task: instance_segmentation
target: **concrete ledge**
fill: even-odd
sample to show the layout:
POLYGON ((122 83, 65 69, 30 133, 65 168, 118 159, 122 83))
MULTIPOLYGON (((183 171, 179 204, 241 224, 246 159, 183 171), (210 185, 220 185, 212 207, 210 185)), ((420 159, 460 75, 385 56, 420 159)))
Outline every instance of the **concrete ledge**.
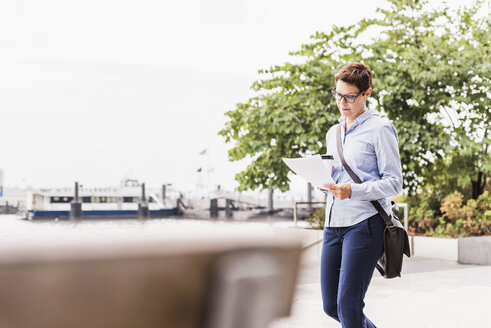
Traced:
POLYGON ((142 235, 122 239, 108 235, 89 236, 81 241, 68 236, 54 240, 41 240, 30 243, 15 242, 5 243, 0 248, 0 327, 4 328, 105 328, 109 327, 130 328, 149 328, 158 327, 191 328, 199 327, 214 328, 242 327, 247 328, 266 328, 273 319, 290 313, 301 247, 300 239, 286 231, 265 229, 242 231, 236 228, 227 228, 214 227, 213 231, 204 231, 199 228, 191 232, 178 227, 164 231, 155 239, 142 235))
MULTIPOLYGON (((410 236, 411 251, 413 256, 451 261, 457 261, 459 258, 458 253, 459 249, 458 244, 458 239, 418 236, 410 236)), ((302 242, 302 248, 303 250, 301 260, 302 263, 315 262, 320 260, 322 248, 323 234, 323 230, 318 230, 296 229, 294 233, 298 234, 302 242)))
POLYGON ((472 237, 460 238, 458 241, 458 259, 459 263, 470 264, 491 265, 491 236, 482 236, 480 237, 472 237))
POLYGON ((301 241, 302 247, 301 263, 317 262, 321 260, 320 259, 322 248, 323 234, 323 230, 305 229, 300 228, 296 228, 294 231, 301 241))
MULTIPOLYGON (((453 238, 418 236, 409 236, 412 256, 431 259, 450 261, 466 264, 491 265, 491 236, 471 237, 467 237, 458 239, 453 238)), ((301 262, 306 263, 319 261, 321 256, 323 236, 323 230, 299 229, 294 230, 302 242, 302 253, 301 262)))
POLYGON ((412 255, 419 257, 444 260, 451 261, 458 261, 458 239, 438 237, 414 236, 410 236, 410 240, 412 255))
MULTIPOLYGON (((410 236, 411 249, 412 255, 425 258, 436 259, 451 261, 458 261, 458 240, 454 239, 434 237, 416 236, 410 236)), ((323 230, 295 229, 295 234, 298 234, 302 243, 302 254, 301 261, 302 263, 315 262, 320 260, 322 250, 323 230)))
POLYGON ((457 238, 430 237, 422 236, 410 236, 411 248, 414 256, 435 259, 454 261, 465 264, 491 265, 491 236, 468 237, 456 239, 457 238))

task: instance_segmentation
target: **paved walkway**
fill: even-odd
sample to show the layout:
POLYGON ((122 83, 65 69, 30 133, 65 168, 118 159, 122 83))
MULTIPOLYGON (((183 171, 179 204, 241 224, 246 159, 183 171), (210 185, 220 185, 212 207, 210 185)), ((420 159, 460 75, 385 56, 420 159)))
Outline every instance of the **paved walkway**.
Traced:
MULTIPOLYGON (((365 314, 380 328, 440 328, 491 327, 491 266, 462 265, 455 262, 432 260, 415 257, 410 259, 405 258, 403 274, 402 278, 384 279, 376 271, 365 300, 365 314)), ((277 321, 270 325, 270 328, 321 328, 341 327, 341 324, 323 314, 320 292, 318 263, 311 263, 303 265, 300 276, 291 316, 277 321)))

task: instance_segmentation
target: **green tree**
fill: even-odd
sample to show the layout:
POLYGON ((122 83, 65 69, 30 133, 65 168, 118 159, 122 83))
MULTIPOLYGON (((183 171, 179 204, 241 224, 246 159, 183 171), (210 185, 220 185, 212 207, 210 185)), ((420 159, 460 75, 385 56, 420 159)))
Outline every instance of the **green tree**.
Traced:
POLYGON ((229 159, 238 160, 249 157, 252 163, 236 176, 240 190, 275 187, 283 191, 289 189, 288 168, 281 162, 281 157, 295 157, 324 151, 324 136, 329 127, 337 122, 339 113, 330 92, 334 85, 333 74, 347 62, 361 61, 370 65, 374 73, 374 90, 370 106, 376 108, 393 122, 399 133, 401 159, 403 166, 404 186, 413 194, 423 182, 437 189, 443 184, 448 188, 472 186, 474 198, 482 193, 491 169, 489 159, 490 85, 489 14, 483 16, 479 11, 487 5, 480 0, 471 7, 453 11, 445 7, 431 10, 426 9, 427 1, 409 0, 389 0, 390 9, 377 11, 378 17, 364 20, 347 27, 334 26, 329 33, 317 32, 311 37, 312 41, 291 54, 299 59, 297 64, 288 63, 260 71, 263 77, 251 86, 257 95, 225 114, 230 118, 224 129, 219 132, 227 142, 233 142, 234 146, 229 152, 229 159))
POLYGON ((478 18, 478 10, 485 7, 483 2, 477 2, 473 7, 451 12, 447 9, 423 12, 423 3, 415 1, 393 2, 392 10, 384 11, 385 19, 371 21, 384 28, 381 39, 371 45, 372 54, 369 59, 377 74, 379 96, 379 107, 386 112, 398 129, 400 136, 402 161, 406 164, 405 176, 413 175, 406 181, 414 191, 419 183, 417 177, 421 177, 436 190, 444 189, 443 197, 457 187, 464 188, 471 183, 472 198, 477 198, 484 190, 490 167, 488 146, 490 141, 488 131, 490 119, 490 25, 489 16, 478 18), (407 6, 395 6, 404 2, 407 6), (413 3, 409 8, 406 3, 413 3))

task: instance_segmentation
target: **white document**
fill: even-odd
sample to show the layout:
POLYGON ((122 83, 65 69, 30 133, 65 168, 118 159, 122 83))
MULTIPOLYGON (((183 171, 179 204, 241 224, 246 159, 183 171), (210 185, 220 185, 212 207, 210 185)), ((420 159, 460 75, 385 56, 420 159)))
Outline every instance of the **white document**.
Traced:
POLYGON ((283 160, 287 166, 299 176, 312 184, 313 186, 318 187, 325 189, 323 186, 325 184, 336 184, 332 178, 332 161, 328 160, 323 160, 320 155, 311 156, 300 158, 283 158, 283 160), (322 161, 328 161, 327 165, 322 161))

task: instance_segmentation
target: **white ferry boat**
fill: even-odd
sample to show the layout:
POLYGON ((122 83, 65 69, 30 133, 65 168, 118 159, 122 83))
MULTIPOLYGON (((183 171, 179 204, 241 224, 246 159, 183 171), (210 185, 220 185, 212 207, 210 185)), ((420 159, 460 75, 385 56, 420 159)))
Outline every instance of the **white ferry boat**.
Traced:
MULTIPOLYGON (((141 201, 142 195, 142 190, 141 185, 138 181, 130 179, 125 179, 119 187, 104 187, 86 188, 83 186, 78 187, 78 198, 82 203, 82 218, 134 218, 138 217, 138 207, 141 201)), ((68 219, 70 216, 70 208, 75 196, 75 188, 66 187, 66 188, 43 189, 28 192, 26 203, 27 211, 25 217, 28 219, 68 219)), ((179 192, 168 186, 162 186, 162 188, 146 188, 145 193, 147 203, 150 217, 164 217, 178 214, 179 210, 180 196, 179 192)))

